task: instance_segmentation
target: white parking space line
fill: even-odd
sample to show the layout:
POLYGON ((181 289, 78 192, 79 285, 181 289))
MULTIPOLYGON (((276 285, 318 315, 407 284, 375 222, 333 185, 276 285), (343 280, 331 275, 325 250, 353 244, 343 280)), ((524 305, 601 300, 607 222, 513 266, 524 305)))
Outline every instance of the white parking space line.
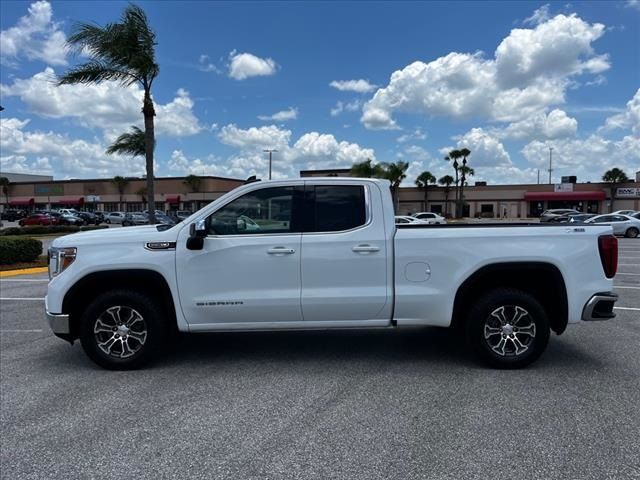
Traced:
POLYGON ((10 297, 12 298, 6 297, 0 297, 0 301, 44 301, 44 298, 40 298, 20 297, 10 297))
POLYGON ((640 287, 630 286, 618 286, 614 285, 614 288, 619 289, 636 289, 640 290, 640 287))
POLYGON ((5 330, 0 330, 0 334, 5 333, 41 333, 44 331, 41 329, 26 329, 22 330, 18 329, 9 329, 5 330))
POLYGON ((614 310, 634 311, 640 311, 640 308, 628 307, 614 307, 614 310))

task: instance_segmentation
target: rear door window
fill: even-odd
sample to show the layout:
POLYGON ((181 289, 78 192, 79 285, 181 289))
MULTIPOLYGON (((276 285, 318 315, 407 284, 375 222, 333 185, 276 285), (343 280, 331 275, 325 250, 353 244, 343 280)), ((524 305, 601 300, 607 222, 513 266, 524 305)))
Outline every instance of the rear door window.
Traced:
POLYGON ((307 198, 312 197, 312 212, 313 221, 310 226, 310 231, 317 232, 336 232, 350 230, 365 225, 367 216, 364 185, 317 185, 307 189, 310 194, 307 198))

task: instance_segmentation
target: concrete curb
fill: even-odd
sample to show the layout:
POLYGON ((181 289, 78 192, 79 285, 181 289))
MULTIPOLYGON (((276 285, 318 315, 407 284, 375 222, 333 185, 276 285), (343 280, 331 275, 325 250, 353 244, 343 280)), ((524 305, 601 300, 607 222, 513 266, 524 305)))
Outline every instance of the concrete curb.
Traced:
POLYGON ((35 267, 33 268, 18 269, 14 270, 0 271, 0 278, 11 277, 13 276, 24 275, 42 273, 48 272, 48 267, 35 267))

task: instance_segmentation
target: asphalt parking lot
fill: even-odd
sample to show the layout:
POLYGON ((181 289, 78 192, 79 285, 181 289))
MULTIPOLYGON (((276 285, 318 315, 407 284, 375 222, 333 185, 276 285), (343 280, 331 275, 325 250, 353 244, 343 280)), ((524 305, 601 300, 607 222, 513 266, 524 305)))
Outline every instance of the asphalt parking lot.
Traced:
POLYGON ((449 479, 487 478, 558 479, 640 479, 640 239, 620 239, 620 262, 615 284, 620 297, 616 320, 570 326, 565 334, 553 337, 545 355, 528 370, 498 371, 477 366, 453 332, 437 329, 370 331, 222 334, 185 337, 174 345, 163 360, 143 371, 111 372, 99 369, 86 358, 78 343, 72 346, 52 336, 43 320, 43 299, 46 289, 46 275, 12 277, 0 279, 0 476, 11 479, 86 478, 144 478, 397 479, 420 478, 449 479))

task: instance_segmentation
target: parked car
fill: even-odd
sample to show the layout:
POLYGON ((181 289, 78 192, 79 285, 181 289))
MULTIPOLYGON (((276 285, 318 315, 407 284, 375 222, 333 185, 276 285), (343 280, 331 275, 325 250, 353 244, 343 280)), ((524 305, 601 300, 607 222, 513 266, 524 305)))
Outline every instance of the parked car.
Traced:
POLYGON ((52 225, 54 222, 51 216, 40 213, 35 213, 37 214, 32 214, 24 218, 20 219, 18 223, 20 226, 41 225, 52 225))
POLYGON ((58 222, 60 225, 64 225, 81 226, 85 225, 85 221, 81 217, 65 213, 61 213, 59 219, 58 217, 58 222))
POLYGON ((632 215, 630 216, 633 218, 640 219, 640 212, 638 212, 632 215))
POLYGON ((104 212, 100 211, 93 211, 95 212, 91 212, 96 216, 96 225, 100 225, 99 224, 104 222, 105 221, 105 217, 104 212))
POLYGON ((639 212, 635 210, 619 210, 612 213, 615 215, 624 215, 631 216, 639 212))
POLYGON ((122 226, 127 226, 144 225, 149 223, 148 216, 140 212, 130 212, 125 214, 125 217, 122 222, 122 226))
POLYGON ((125 217, 125 213, 123 212, 116 211, 112 212, 109 212, 105 214, 105 222, 108 224, 122 224, 123 221, 125 217))
POLYGON ((608 214, 603 215, 599 215, 591 218, 585 221, 586 224, 597 224, 612 225, 614 235, 620 235, 631 238, 636 238, 640 233, 640 220, 626 215, 608 214))
POLYGON ((183 220, 187 218, 192 215, 192 212, 191 211, 183 210, 179 210, 175 212, 175 216, 181 220, 183 220))
POLYGON ((78 338, 86 354, 99 365, 111 369, 137 368, 165 350, 162 346, 173 331, 204 332, 371 327, 399 328, 421 326, 454 327, 481 359, 498 368, 521 368, 535 361, 547 347, 551 330, 561 335, 569 324, 615 317, 613 281, 617 266, 617 242, 609 225, 551 226, 469 224, 450 229, 394 225, 394 209, 388 180, 350 178, 303 179, 303 187, 312 194, 304 202, 294 193, 300 179, 248 183, 228 193, 195 214, 190 221, 167 229, 160 225, 147 228, 84 232, 55 238, 50 249, 50 280, 44 304, 49 324, 56 335, 71 342, 78 338), (260 224, 261 231, 247 231, 243 215, 260 224), (273 219, 287 211, 287 221, 273 219))
POLYGON ((76 216, 77 216, 84 220, 84 221, 87 225, 91 225, 92 224, 97 225, 100 223, 97 216, 93 213, 88 211, 79 211, 76 216))
POLYGON ((408 216, 396 215, 395 217, 395 221, 396 225, 401 224, 428 224, 428 222, 427 221, 415 218, 416 217, 408 216))
POLYGON ((584 222, 589 219, 594 217, 598 215, 596 214, 580 214, 576 215, 572 215, 568 217, 570 223, 579 223, 584 222))
POLYGON ((540 217, 540 222, 547 222, 551 221, 555 218, 561 216, 566 216, 570 214, 579 214, 583 212, 573 209, 550 209, 543 212, 540 217))
POLYGON ((423 220, 430 224, 447 224, 446 219, 438 214, 431 212, 421 212, 412 215, 413 217, 418 219, 423 220))
POLYGON ((175 225, 177 222, 166 214, 156 211, 155 218, 156 216, 156 223, 160 224, 169 225, 175 225))
POLYGON ((27 212, 23 210, 13 209, 10 209, 3 211, 0 217, 1 220, 14 221, 18 220, 27 216, 27 212))

